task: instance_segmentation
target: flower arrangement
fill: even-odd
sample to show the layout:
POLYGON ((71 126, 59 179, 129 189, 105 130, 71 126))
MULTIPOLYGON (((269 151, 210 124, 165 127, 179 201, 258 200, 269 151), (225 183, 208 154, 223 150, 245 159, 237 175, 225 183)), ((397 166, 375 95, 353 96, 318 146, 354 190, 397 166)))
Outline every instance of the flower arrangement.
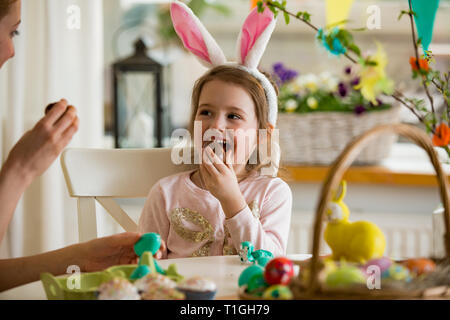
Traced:
MULTIPOLYGON (((433 61, 432 52, 428 50, 430 39, 425 39, 427 43, 422 43, 423 37, 416 38, 414 19, 422 18, 413 9, 413 0, 408 0, 409 10, 402 10, 399 16, 399 21, 405 14, 410 20, 412 40, 414 47, 414 56, 409 59, 413 79, 419 80, 427 96, 427 100, 406 97, 400 92, 395 90, 393 82, 388 79, 384 71, 386 64, 386 56, 379 44, 377 55, 364 57, 359 48, 353 40, 353 36, 349 31, 334 25, 323 28, 318 28, 311 23, 311 15, 307 12, 291 12, 286 9, 286 1, 260 0, 256 4, 261 12, 266 5, 277 16, 280 12, 284 17, 285 23, 289 24, 291 18, 295 18, 305 24, 316 32, 319 43, 334 56, 343 56, 359 68, 360 83, 352 88, 360 91, 361 95, 374 105, 378 105, 377 96, 382 94, 392 97, 403 106, 410 110, 425 127, 427 132, 431 135, 434 146, 444 149, 450 158, 450 71, 442 73, 438 70, 433 69, 430 65, 433 61), (441 112, 436 108, 431 89, 442 95, 444 102, 444 110, 441 112), (422 45, 424 54, 419 55, 418 45, 422 45)), ((280 108, 283 111, 292 111, 308 110, 300 106, 294 108, 294 102, 289 102, 289 106, 285 105, 289 99, 284 98, 280 108)), ((322 108, 318 100, 317 109, 322 108)), ((314 100, 309 101, 315 106, 314 100)), ((421 15, 426 16, 423 11, 421 15)), ((293 94, 290 98, 296 96, 293 94)))
POLYGON ((363 85, 362 84, 358 69, 349 65, 345 68, 341 77, 333 75, 328 72, 324 72, 318 75, 314 74, 300 74, 296 71, 285 67, 282 63, 277 63, 273 65, 272 73, 280 89, 279 102, 279 112, 296 113, 321 112, 352 112, 358 116, 366 112, 389 109, 391 105, 383 102, 380 97, 376 97, 374 92, 371 92, 372 101, 367 100, 362 92, 363 85))

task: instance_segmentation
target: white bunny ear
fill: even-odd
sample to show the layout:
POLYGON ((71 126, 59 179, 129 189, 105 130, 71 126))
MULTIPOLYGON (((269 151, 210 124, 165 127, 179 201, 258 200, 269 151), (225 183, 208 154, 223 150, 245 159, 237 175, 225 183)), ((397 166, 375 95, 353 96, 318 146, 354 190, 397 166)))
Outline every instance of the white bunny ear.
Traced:
POLYGON ((225 55, 214 39, 201 22, 195 15, 190 8, 183 3, 175 1, 171 3, 170 11, 174 29, 182 41, 186 49, 193 53, 203 65, 209 68, 226 63, 225 55))
POLYGON ((263 13, 259 13, 257 6, 252 10, 246 19, 238 37, 237 50, 238 62, 243 65, 251 69, 256 69, 266 48, 268 42, 275 28, 276 22, 274 15, 270 9, 265 6, 263 13))

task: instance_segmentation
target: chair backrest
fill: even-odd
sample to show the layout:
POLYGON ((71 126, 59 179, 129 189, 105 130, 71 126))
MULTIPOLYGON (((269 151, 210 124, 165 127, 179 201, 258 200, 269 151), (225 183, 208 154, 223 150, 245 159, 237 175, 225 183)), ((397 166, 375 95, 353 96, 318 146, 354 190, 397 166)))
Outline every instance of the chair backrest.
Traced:
POLYGON ((137 231, 137 225, 117 203, 113 198, 143 198, 147 196, 152 186, 161 178, 180 172, 194 169, 195 165, 175 165, 171 159, 172 148, 158 148, 156 149, 66 149, 61 155, 61 165, 70 196, 78 198, 78 217, 79 241, 83 242, 97 237, 97 227, 95 209, 95 201, 99 202, 114 219, 127 231, 137 231))

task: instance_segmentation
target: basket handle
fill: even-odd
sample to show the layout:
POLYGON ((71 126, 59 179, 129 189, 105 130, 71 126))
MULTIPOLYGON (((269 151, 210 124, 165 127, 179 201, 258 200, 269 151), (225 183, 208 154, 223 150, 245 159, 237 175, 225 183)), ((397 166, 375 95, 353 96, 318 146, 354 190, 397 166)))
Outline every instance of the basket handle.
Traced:
POLYGON ((331 199, 332 191, 337 189, 339 184, 343 177, 345 172, 350 166, 365 146, 372 140, 383 134, 390 133, 398 134, 411 140, 426 151, 433 166, 436 171, 441 198, 444 209, 444 220, 445 228, 444 243, 447 257, 450 257, 450 220, 449 183, 447 178, 432 144, 431 140, 427 134, 422 130, 406 124, 393 124, 377 126, 361 135, 347 145, 344 150, 332 165, 323 184, 316 210, 313 238, 312 257, 310 261, 310 276, 308 289, 311 293, 315 291, 319 288, 318 272, 319 272, 319 248, 323 224, 322 222, 325 215, 326 210, 331 199))

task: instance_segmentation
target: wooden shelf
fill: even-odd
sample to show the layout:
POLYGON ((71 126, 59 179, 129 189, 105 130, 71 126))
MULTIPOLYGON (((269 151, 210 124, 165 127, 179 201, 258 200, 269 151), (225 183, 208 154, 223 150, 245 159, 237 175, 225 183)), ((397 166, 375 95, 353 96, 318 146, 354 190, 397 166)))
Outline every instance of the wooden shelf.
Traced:
MULTIPOLYGON (((437 180, 434 171, 424 151, 412 144, 398 143, 393 148, 390 157, 378 165, 374 166, 353 166, 348 169, 344 176, 347 182, 353 183, 377 185, 416 186, 429 187, 437 187, 437 180)), ((326 177, 329 169, 329 166, 302 166, 282 164, 280 172, 280 176, 287 182, 312 183, 322 183, 326 177)), ((450 175, 450 165, 444 164, 444 170, 450 175)))
MULTIPOLYGON (((381 166, 369 166, 365 167, 352 167, 348 169, 344 176, 348 183, 371 184, 378 185, 382 184, 387 185, 418 186, 437 186, 437 181, 435 175, 426 173, 414 173, 396 172, 381 166)), ((330 167, 304 166, 287 166, 283 167, 287 171, 283 178, 288 182, 299 182, 312 183, 323 182, 326 176, 330 167)))

